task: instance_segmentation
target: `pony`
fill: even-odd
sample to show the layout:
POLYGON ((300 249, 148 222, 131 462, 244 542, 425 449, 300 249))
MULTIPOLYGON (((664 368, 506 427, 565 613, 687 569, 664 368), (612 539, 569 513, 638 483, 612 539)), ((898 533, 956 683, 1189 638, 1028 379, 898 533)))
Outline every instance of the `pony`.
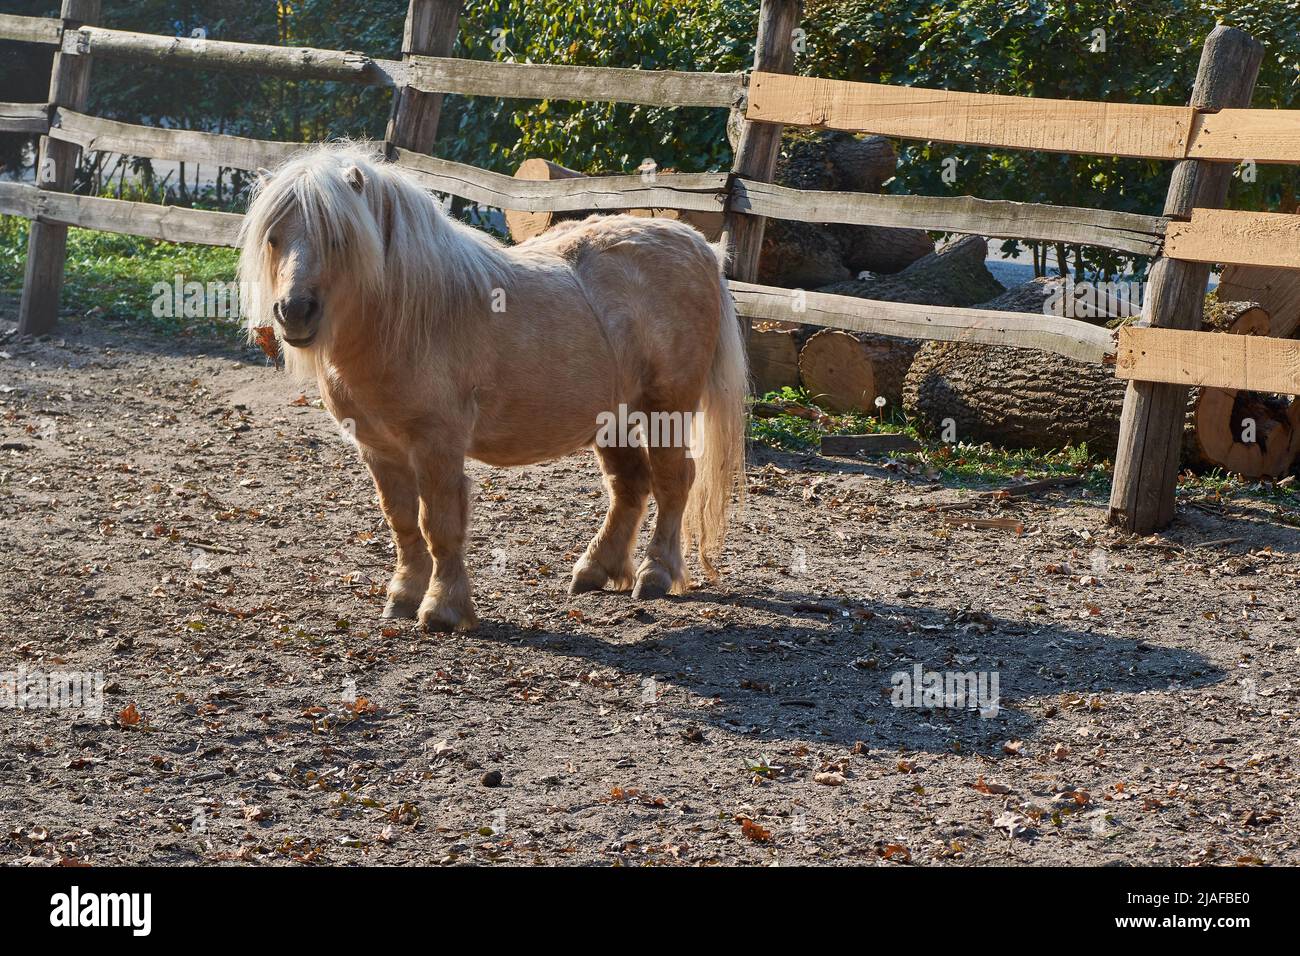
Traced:
POLYGON ((292 375, 316 382, 326 408, 352 435, 373 480, 397 552, 383 617, 416 618, 427 631, 469 630, 478 622, 463 553, 471 503, 466 457, 499 467, 532 464, 594 446, 610 501, 603 523, 573 568, 569 593, 630 589, 635 599, 658 598, 690 587, 682 548, 694 547, 707 580, 715 581, 730 508, 743 499, 744 404, 749 377, 741 328, 722 274, 722 253, 691 226, 675 221, 614 214, 568 223, 513 247, 450 217, 411 172, 385 160, 378 145, 336 142, 305 150, 256 182, 239 237, 241 305, 249 330, 272 326, 292 375), (644 558, 634 571, 633 554, 651 493, 658 510, 644 558))

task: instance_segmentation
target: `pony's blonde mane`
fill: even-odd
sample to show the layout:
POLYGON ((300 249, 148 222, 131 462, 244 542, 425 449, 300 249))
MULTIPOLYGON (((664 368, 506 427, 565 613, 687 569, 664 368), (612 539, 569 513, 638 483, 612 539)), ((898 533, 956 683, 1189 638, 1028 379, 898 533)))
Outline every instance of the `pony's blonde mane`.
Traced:
MULTIPOLYGON (((383 160, 379 144, 347 141, 320 145, 292 158, 254 186, 240 234, 239 275, 243 313, 248 329, 271 325, 275 293, 267 235, 286 214, 297 208, 307 236, 325 270, 344 280, 363 322, 375 323, 374 333, 391 356, 420 354, 438 323, 466 321, 487 311, 493 289, 504 286, 512 270, 507 252, 493 237, 445 215, 436 200, 407 171, 383 160), (360 195, 344 175, 353 166, 365 177, 360 195)), ((317 372, 327 345, 317 349, 315 367, 296 371, 317 372)))

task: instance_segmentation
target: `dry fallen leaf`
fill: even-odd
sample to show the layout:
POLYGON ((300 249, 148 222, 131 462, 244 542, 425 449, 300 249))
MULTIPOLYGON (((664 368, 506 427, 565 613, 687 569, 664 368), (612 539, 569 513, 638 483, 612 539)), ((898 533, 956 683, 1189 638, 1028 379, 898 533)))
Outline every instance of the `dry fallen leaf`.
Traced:
POLYGON ((831 771, 826 772, 819 772, 814 775, 814 780, 816 783, 828 786, 842 786, 846 781, 842 773, 831 771))
POLYGON ((746 837, 755 842, 766 842, 770 840, 771 836, 770 831, 748 818, 743 818, 740 820, 742 831, 746 837))
POLYGON ((272 362, 278 363, 280 355, 279 344, 274 334, 274 326, 260 326, 253 329, 256 343, 272 362))
POLYGON ((885 845, 881 851, 881 856, 885 859, 892 859, 896 857, 902 862, 906 863, 911 861, 911 854, 909 849, 905 845, 891 843, 885 845))
POLYGON ((126 727, 135 726, 141 722, 142 716, 135 703, 131 703, 119 712, 118 717, 119 724, 126 727))
POLYGON ((979 792, 986 795, 1002 795, 1012 793, 1011 787, 995 783, 990 784, 985 782, 984 778, 980 776, 977 781, 972 787, 979 792))

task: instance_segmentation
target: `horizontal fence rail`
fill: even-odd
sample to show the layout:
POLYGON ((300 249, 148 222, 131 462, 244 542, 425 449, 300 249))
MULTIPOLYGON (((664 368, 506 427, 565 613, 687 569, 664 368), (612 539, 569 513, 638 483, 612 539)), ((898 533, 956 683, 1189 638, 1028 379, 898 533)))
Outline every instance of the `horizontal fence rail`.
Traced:
POLYGON ((997 148, 1157 159, 1179 159, 1185 156, 1195 110, 1189 107, 1135 105, 954 92, 755 72, 750 80, 746 118, 753 120, 997 148))
POLYGON ((732 281, 731 287, 739 313, 752 319, 791 322, 904 338, 975 343, 1050 351, 1081 362, 1103 364, 1115 351, 1113 334, 1105 328, 1058 316, 979 309, 918 305, 772 287, 732 281))
POLYGON ((630 103, 669 107, 730 107, 739 105, 744 96, 745 78, 743 74, 719 74, 618 68, 479 61, 445 57, 410 56, 408 60, 410 85, 425 91, 494 97, 630 103))
POLYGON ((1007 201, 982 200, 972 197, 936 197, 802 190, 742 179, 735 180, 731 209, 772 218, 818 223, 839 223, 921 229, 982 235, 995 238, 1039 240, 1097 246, 1148 256, 1159 254, 1168 219, 1137 214, 1007 201))
POLYGON ((745 75, 467 60, 445 57, 410 56, 404 61, 375 58, 359 53, 146 34, 98 27, 83 27, 62 35, 62 52, 114 59, 308 79, 333 80, 372 85, 405 86, 428 92, 529 99, 554 99, 628 103, 669 107, 737 107, 744 99, 745 75))
POLYGON ((62 20, 56 19, 31 17, 8 14, 0 14, 0 40, 6 40, 56 45, 60 43, 63 30, 62 20))
POLYGON ((1171 222, 1168 232, 1166 254, 1171 258, 1197 262, 1253 265, 1300 269, 1300 215, 1259 213, 1243 211, 1214 209, 1194 209, 1189 222, 1171 222))
POLYGON ((1164 160, 1198 159, 1276 164, 1300 164, 1300 111, 1231 109, 1204 113, 1188 107, 1066 100, 992 94, 967 93, 755 72, 749 80, 746 118, 750 120, 993 148, 1164 160))
POLYGON ((589 177, 547 181, 520 179, 402 149, 393 149, 393 158, 430 189, 498 208, 526 211, 558 211, 605 210, 646 207, 720 212, 724 210, 728 175, 723 173, 679 174, 657 174, 651 183, 638 175, 589 177))
POLYGON ((1205 332, 1136 326, 1121 328, 1115 370, 1117 377, 1142 381, 1236 389, 1255 392, 1300 395, 1300 341, 1248 335, 1209 334, 1205 332))
POLYGON ((398 85, 403 68, 402 63, 373 59, 361 53, 278 46, 194 38, 170 37, 95 27, 83 27, 63 34, 61 50, 66 54, 95 56, 109 59, 263 74, 293 78, 347 81, 373 85, 398 85))
POLYGON ((221 246, 234 246, 243 215, 105 198, 81 196, 44 190, 25 184, 0 182, 0 213, 18 215, 33 220, 174 242, 184 242, 221 246))
POLYGON ((1187 158, 1221 161, 1251 160, 1265 164, 1300 164, 1300 111, 1289 110, 1239 109, 1224 109, 1214 113, 1197 113, 1187 158))
POLYGON ((45 133, 49 124, 49 112, 46 104, 20 103, 0 103, 0 132, 19 133, 45 133))
POLYGON ((60 108, 55 111, 48 133, 51 138, 74 143, 87 151, 103 151, 164 160, 213 164, 246 170, 274 167, 302 152, 312 148, 313 144, 280 142, 252 139, 232 135, 137 125, 99 118, 60 108))

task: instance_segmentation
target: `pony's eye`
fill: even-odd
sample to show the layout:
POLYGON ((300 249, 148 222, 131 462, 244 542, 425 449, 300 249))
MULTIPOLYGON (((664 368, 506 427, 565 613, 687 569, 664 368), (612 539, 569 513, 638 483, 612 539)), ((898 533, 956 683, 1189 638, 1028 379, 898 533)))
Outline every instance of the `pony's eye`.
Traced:
POLYGON ((274 250, 278 247, 278 240, 274 237, 268 237, 267 242, 270 248, 274 250))

